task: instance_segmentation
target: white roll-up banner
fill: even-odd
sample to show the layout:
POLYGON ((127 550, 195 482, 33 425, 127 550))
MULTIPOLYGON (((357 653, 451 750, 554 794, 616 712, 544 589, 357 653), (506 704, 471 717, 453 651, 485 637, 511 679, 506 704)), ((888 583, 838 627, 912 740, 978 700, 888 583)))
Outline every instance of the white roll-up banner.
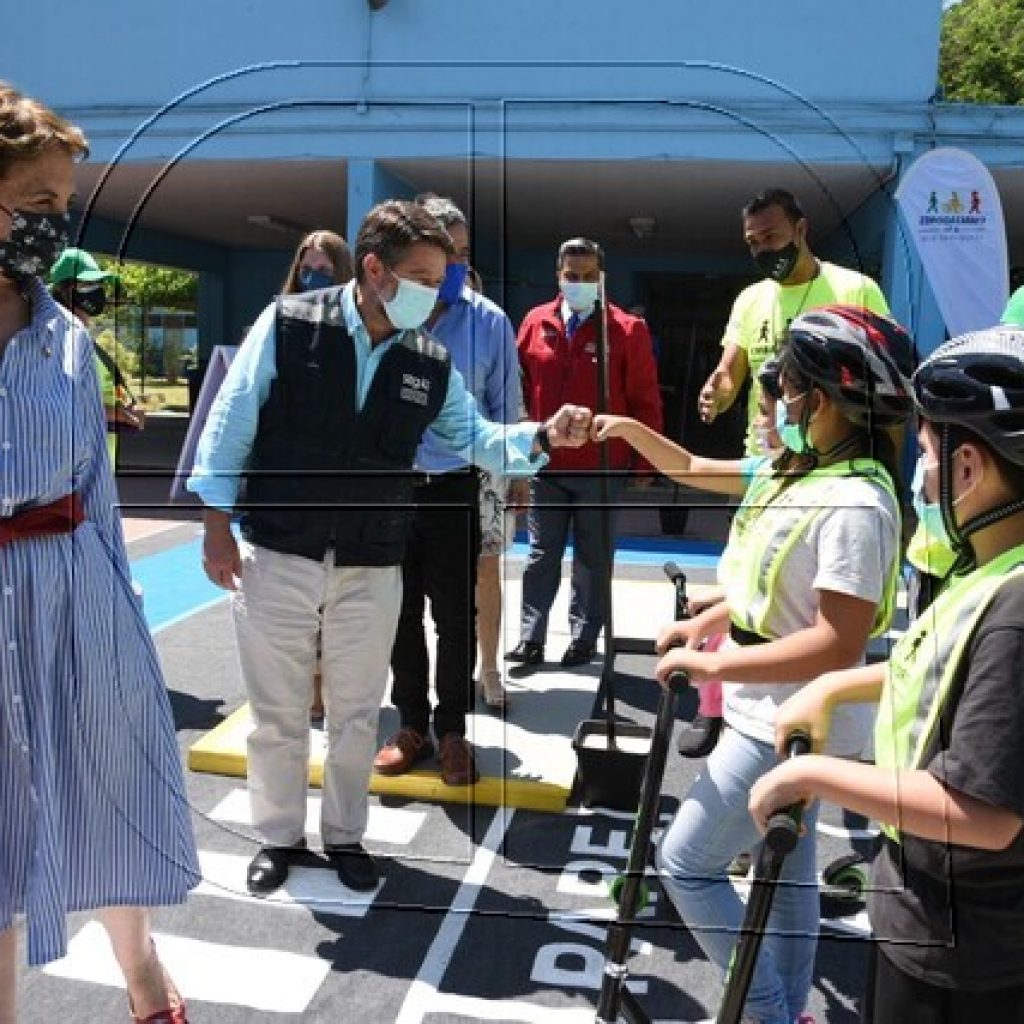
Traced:
POLYGON ((909 167, 896 192, 896 198, 949 334, 953 336, 997 324, 1008 299, 1008 258, 1003 212, 997 187, 988 169, 971 152, 945 146, 923 154, 909 167))

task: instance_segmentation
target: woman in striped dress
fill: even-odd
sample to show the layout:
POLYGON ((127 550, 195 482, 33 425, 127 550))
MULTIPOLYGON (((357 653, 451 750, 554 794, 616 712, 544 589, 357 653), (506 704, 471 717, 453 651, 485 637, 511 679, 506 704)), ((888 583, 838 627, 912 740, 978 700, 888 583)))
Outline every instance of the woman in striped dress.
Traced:
POLYGON ((104 419, 88 335, 53 299, 40 281, 67 241, 67 205, 73 189, 73 160, 87 152, 83 134, 42 105, 0 82, 0 823, 0 1024, 15 1021, 15 923, 25 919, 29 964, 42 964, 65 954, 67 912, 98 907, 126 979, 134 1020, 183 1024, 185 1011, 153 948, 146 906, 181 903, 200 878, 176 742, 162 675, 148 631, 133 595, 105 442, 104 419))

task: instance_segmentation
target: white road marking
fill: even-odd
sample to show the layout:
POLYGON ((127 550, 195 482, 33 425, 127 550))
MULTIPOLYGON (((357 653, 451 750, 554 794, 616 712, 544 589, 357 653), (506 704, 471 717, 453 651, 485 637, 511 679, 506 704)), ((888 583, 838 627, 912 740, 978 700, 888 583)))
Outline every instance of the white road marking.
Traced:
POLYGON ((515 813, 513 809, 498 808, 481 843, 477 849, 448 911, 424 959, 416 978, 410 986, 396 1020, 396 1024, 419 1024, 427 1014, 435 1011, 436 1004, 450 998, 440 996, 438 990, 484 883, 489 873, 515 813))
MULTIPOLYGON (((578 1007, 558 1007, 507 1000, 493 1000, 447 994, 436 994, 431 1003, 430 1012, 468 1019, 484 1021, 521 1022, 525 1024, 593 1024, 595 1017, 594 1007, 588 1003, 578 1007)), ((418 1014, 414 1020, 422 1020, 424 1014, 418 1014)))
MULTIPOLYGON (((239 947, 161 934, 153 936, 161 957, 184 999, 224 1005, 239 1005, 266 1012, 301 1014, 306 1010, 331 968, 330 961, 321 958, 252 947, 239 947)), ((82 928, 69 944, 67 956, 43 969, 46 973, 62 978, 124 988, 123 977, 114 958, 106 933, 98 922, 92 920, 82 928)))
POLYGON ((380 889, 380 885, 371 892, 355 892, 342 885, 335 872, 327 868, 318 868, 299 865, 291 868, 285 884, 269 897, 252 897, 245 887, 246 869, 251 858, 246 855, 232 855, 199 850, 199 859, 203 880, 194 893, 198 895, 291 909, 305 910, 356 918, 364 917, 380 889))
MULTIPOLYGON (((427 817, 426 813, 397 808, 387 808, 370 803, 367 830, 364 838, 371 843, 386 843, 396 845, 410 845, 427 817)), ((216 805, 210 813, 210 817, 216 821, 251 826, 251 811, 247 791, 242 788, 235 788, 216 805)), ((307 834, 315 836, 320 833, 320 811, 323 799, 318 795, 307 796, 305 828, 307 834)))
POLYGON ((818 820, 816 829, 818 833, 837 838, 847 838, 853 840, 866 840, 876 838, 880 833, 879 828, 849 828, 829 824, 818 820))

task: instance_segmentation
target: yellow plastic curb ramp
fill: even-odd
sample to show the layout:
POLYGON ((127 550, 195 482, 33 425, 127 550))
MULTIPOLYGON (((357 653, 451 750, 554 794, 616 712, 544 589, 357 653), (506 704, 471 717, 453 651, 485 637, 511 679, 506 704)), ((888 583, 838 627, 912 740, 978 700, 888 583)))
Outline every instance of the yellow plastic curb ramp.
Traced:
MULTIPOLYGON (((437 770, 416 770, 400 776, 384 776, 374 773, 370 781, 370 793, 394 796, 420 801, 450 803, 470 803, 488 806, 503 806, 558 814, 565 809, 570 793, 570 788, 547 782, 487 775, 471 786, 449 786, 444 784, 437 770)), ((191 746, 188 755, 188 766, 191 771, 247 778, 246 738, 251 730, 249 707, 245 704, 191 746)), ((314 788, 322 785, 323 756, 321 752, 314 750, 310 762, 309 782, 314 788)))

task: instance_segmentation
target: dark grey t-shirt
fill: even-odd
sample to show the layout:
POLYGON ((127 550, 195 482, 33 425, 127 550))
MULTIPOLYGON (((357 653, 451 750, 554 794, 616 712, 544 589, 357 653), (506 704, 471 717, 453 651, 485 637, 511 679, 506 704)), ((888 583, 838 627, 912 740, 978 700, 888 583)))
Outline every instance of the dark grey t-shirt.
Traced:
MULTIPOLYGON (((1024 830, 1005 851, 990 852, 903 835, 902 847, 887 839, 875 863, 868 909, 883 953, 901 970, 930 984, 966 990, 990 990, 1024 984, 1024 830)), ((954 694, 962 683, 962 695, 952 714, 943 714, 936 755, 927 764, 928 771, 953 789, 1024 817, 1024 580, 1012 580, 1000 589, 971 639, 954 694)))

